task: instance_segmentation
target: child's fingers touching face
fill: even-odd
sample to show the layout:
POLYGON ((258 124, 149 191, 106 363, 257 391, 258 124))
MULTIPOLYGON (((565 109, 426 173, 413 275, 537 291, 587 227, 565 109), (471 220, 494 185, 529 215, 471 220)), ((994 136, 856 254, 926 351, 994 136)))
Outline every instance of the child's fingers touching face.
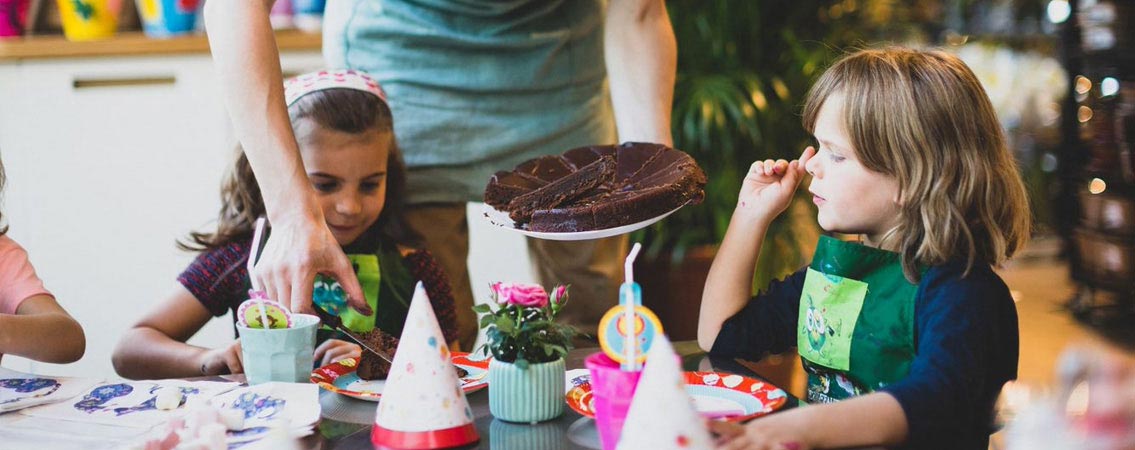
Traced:
POLYGON ((801 172, 801 175, 809 173, 808 168, 807 169, 808 164, 816 154, 816 149, 812 146, 808 146, 801 155, 797 162, 796 168, 801 172))

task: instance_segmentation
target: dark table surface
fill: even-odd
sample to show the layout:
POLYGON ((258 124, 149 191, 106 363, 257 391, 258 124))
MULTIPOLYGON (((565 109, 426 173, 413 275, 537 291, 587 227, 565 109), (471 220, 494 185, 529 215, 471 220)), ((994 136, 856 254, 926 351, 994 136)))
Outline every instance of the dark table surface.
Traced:
MULTIPOLYGON (((557 419, 533 425, 511 423, 494 419, 489 410, 488 389, 483 389, 466 395, 474 416, 475 424, 481 439, 478 444, 467 447, 502 450, 548 450, 599 449, 600 445, 593 419, 582 416, 566 406, 564 414, 557 419)), ((322 418, 315 435, 303 440, 307 447, 314 449, 371 449, 370 432, 377 409, 377 403, 348 397, 327 391, 320 391, 322 418)), ((682 361, 683 369, 689 371, 717 371, 761 378, 750 370, 731 359, 709 357, 692 341, 673 343, 682 361)), ((586 356, 599 351, 596 347, 570 351, 566 361, 567 370, 584 368, 583 360, 586 356)), ((798 405, 798 400, 790 395, 788 401, 780 410, 790 409, 798 405)))

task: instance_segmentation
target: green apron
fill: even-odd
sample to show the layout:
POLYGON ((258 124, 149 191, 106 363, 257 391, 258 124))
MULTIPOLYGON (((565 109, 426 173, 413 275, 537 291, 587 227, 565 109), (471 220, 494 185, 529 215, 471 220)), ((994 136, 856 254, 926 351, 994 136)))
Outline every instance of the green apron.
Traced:
MULTIPOLYGON (((313 302, 331 313, 341 317, 345 327, 356 333, 363 333, 373 330, 376 326, 391 335, 400 337, 412 296, 415 279, 403 263, 402 254, 395 248, 390 250, 381 249, 372 254, 348 254, 368 304, 374 313, 370 315, 363 315, 347 306, 345 294, 340 284, 332 278, 323 276, 317 277, 313 292, 313 302)), ((324 326, 322 330, 330 330, 324 326)))
POLYGON ((904 278, 899 254, 844 241, 821 235, 813 261, 808 268, 800 301, 797 348, 808 376, 807 402, 812 403, 827 403, 874 391, 902 379, 907 374, 914 355, 914 305, 918 286, 904 278))

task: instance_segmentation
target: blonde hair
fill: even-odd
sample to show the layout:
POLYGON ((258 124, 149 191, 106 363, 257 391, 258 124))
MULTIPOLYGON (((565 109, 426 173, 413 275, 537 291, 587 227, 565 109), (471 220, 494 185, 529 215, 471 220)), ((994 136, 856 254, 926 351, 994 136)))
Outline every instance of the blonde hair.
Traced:
POLYGON ((991 103, 976 76, 959 58, 943 52, 893 48, 859 51, 841 58, 820 77, 807 96, 803 116, 804 127, 813 133, 821 105, 834 94, 844 95, 844 120, 857 157, 867 169, 893 177, 898 182, 900 215, 897 227, 884 237, 901 254, 904 273, 912 282, 919 279, 921 265, 936 265, 964 259, 966 275, 977 262, 997 266, 1023 247, 1030 233, 1031 220, 1025 190, 991 103))

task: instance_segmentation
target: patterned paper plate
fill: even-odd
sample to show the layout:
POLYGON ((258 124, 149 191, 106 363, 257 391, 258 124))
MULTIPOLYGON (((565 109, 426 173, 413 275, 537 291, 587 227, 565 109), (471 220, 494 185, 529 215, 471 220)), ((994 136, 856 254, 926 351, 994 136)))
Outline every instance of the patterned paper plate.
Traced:
MULTIPOLYGON (((371 401, 379 401, 385 384, 385 380, 363 380, 355 373, 359 358, 347 358, 319 368, 312 372, 310 381, 329 391, 355 398, 371 401)), ((465 352, 452 352, 452 358, 453 364, 469 372, 466 377, 460 379, 462 389, 468 393, 484 388, 488 383, 488 368, 490 359, 474 360, 469 358, 470 354, 465 352)))
MULTIPOLYGON (((784 391, 768 383, 752 378, 734 374, 711 372, 684 372, 687 391, 694 400, 695 407, 698 411, 713 417, 733 422, 741 422, 770 413, 784 405, 788 398, 784 391)), ((571 370, 567 375, 567 389, 565 400, 569 407, 585 417, 594 417, 594 398, 591 391, 590 376, 587 370, 571 370)))

